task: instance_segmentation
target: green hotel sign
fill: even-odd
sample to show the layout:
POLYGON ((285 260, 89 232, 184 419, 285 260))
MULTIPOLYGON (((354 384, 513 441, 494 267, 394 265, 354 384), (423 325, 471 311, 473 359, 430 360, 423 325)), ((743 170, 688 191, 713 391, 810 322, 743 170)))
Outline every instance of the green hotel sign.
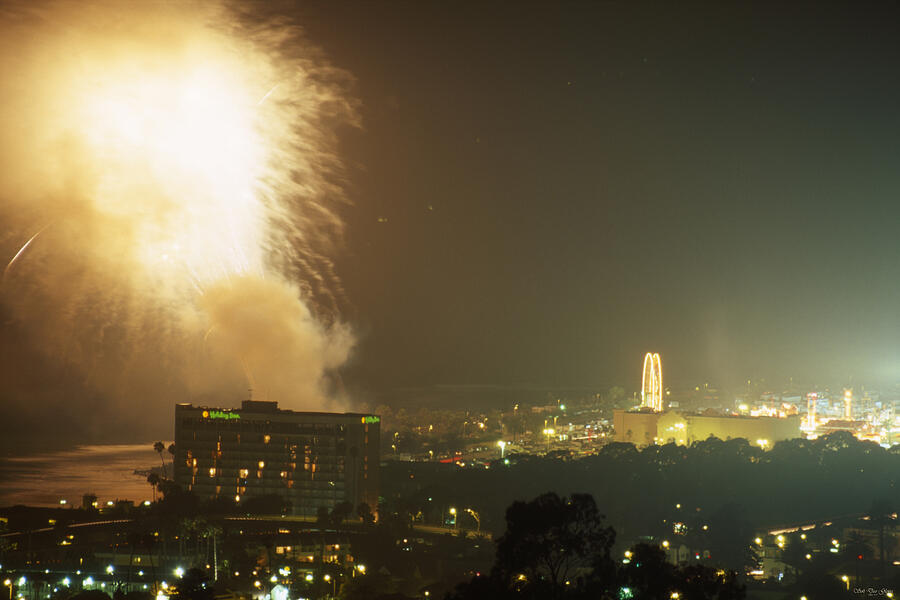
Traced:
POLYGON ((380 418, 379 416, 375 416, 369 415, 371 416, 366 416, 362 418, 362 423, 367 424, 379 423, 380 422, 380 418))
POLYGON ((204 410, 202 414, 204 418, 216 419, 223 420, 237 420, 241 419, 240 414, 232 412, 228 412, 220 410, 204 410))

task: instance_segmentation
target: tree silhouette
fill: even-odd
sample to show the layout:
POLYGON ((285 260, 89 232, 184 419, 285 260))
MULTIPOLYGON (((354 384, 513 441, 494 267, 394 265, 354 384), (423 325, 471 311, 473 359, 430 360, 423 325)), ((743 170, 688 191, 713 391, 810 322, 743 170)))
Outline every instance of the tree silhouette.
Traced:
POLYGON ((160 456, 163 472, 163 476, 167 478, 167 471, 165 462, 163 457, 163 453, 165 450, 165 446, 162 441, 158 441, 153 444, 154 449, 160 456))
POLYGON ((343 501, 338 503, 332 508, 330 517, 332 525, 337 529, 339 529, 344 521, 353 513, 353 505, 348 501, 343 501))
POLYGON ((151 485, 152 489, 153 501, 156 502, 156 492, 161 480, 159 474, 152 472, 150 472, 147 477, 147 482, 151 485))
POLYGON ((665 551, 657 546, 646 544, 639 544, 631 549, 630 561, 623 567, 620 579, 622 586, 629 588, 635 598, 670 598, 676 586, 676 567, 667 561, 665 551))
POLYGON ((367 503, 363 502, 357 506, 356 513, 360 518, 364 524, 371 525, 374 521, 374 516, 372 513, 371 509, 367 503))
POLYGON ((615 531, 606 525, 591 495, 575 494, 567 499, 548 492, 529 502, 515 502, 507 509, 507 532, 498 540, 494 566, 489 576, 478 576, 459 586, 448 596, 448 600, 511 600, 578 599, 609 600, 627 597, 644 600, 679 598, 694 600, 743 600, 746 590, 737 581, 735 573, 721 571, 701 565, 680 568, 669 562, 665 551, 657 546, 642 544, 633 547, 627 564, 619 565, 610 558, 610 550, 615 538, 615 531))
POLYGON ((178 596, 188 598, 191 600, 212 600, 214 596, 212 589, 208 584, 208 577, 205 572, 197 568, 190 568, 177 585, 178 596))
POLYGON ((526 586, 540 587, 545 581, 555 591, 566 582, 591 569, 598 560, 609 559, 610 549, 615 539, 615 532, 607 526, 592 497, 586 494, 573 494, 569 500, 551 492, 542 495, 530 502, 515 502, 507 510, 507 532, 497 541, 496 569, 499 576, 510 587, 517 586, 520 581, 526 586))

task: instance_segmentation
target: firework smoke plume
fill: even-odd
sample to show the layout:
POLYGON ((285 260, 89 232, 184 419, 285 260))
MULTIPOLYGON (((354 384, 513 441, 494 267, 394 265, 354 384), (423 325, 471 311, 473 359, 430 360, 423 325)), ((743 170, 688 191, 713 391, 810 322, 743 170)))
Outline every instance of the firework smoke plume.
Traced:
POLYGON ((43 419, 68 420, 74 430, 93 440, 102 434, 90 424, 101 413, 106 430, 119 426, 168 432, 175 401, 237 404, 252 386, 255 398, 273 400, 292 409, 335 409, 339 403, 328 390, 329 375, 347 359, 354 338, 338 317, 343 295, 330 258, 341 235, 342 169, 336 153, 336 129, 355 124, 355 107, 348 97, 349 76, 330 66, 294 23, 219 4, 103 2, 5 3, 0 9, 0 248, 7 262, 1 284, 3 410, 27 424, 43 419))

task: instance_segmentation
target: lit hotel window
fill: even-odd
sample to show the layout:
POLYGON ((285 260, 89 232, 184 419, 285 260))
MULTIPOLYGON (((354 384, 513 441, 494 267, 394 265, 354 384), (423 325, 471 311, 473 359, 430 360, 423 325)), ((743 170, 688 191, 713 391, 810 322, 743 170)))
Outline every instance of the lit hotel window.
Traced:
POLYGON ((215 477, 217 472, 217 468, 213 467, 209 469, 209 476, 211 477, 215 477))
POLYGON ((249 470, 247 469, 240 469, 240 477, 243 478, 247 478, 249 474, 249 470))

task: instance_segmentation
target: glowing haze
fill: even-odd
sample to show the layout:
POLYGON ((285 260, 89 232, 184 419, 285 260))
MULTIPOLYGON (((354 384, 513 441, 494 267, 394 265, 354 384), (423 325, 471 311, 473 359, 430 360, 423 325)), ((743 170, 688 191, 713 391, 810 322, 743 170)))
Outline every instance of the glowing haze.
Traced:
POLYGON ((134 405, 162 410, 166 420, 175 401, 196 399, 233 404, 252 386, 255 397, 299 409, 334 408, 328 389, 329 374, 347 359, 353 337, 337 317, 342 291, 328 258, 343 230, 336 209, 341 200, 341 165, 335 153, 335 128, 355 121, 353 104, 346 99, 347 76, 330 66, 291 23, 261 18, 215 3, 198 8, 174 3, 22 3, 3 6, 0 69, 0 218, 3 249, 7 255, 0 300, 35 349, 68 372, 76 372, 82 385, 118 410, 134 405))

